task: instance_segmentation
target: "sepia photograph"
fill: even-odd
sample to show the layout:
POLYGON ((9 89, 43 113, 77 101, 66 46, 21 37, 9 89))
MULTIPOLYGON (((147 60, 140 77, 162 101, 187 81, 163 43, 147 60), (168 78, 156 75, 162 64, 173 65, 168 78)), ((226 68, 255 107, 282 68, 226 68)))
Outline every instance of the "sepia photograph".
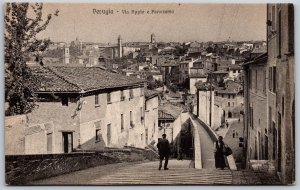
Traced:
POLYGON ((7 2, 3 4, 4 13, 4 63, 3 67, 4 93, 4 128, 5 186, 89 185, 94 186, 161 185, 295 185, 295 72, 294 3, 263 3, 259 4, 231 3, 104 3, 73 3, 7 2))

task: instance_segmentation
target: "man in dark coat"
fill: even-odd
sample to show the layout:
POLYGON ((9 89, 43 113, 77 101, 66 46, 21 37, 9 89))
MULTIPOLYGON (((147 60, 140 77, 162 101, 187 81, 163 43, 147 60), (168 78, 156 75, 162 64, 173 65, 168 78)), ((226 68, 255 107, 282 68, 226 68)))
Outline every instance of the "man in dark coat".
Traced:
POLYGON ((219 136, 218 140, 215 142, 214 147, 215 164, 215 167, 218 169, 219 168, 223 170, 224 169, 226 165, 225 163, 225 159, 223 150, 225 145, 223 141, 223 137, 221 136, 219 136))
POLYGON ((163 159, 165 159, 164 168, 164 170, 168 170, 167 165, 168 165, 168 161, 170 153, 170 146, 169 142, 166 138, 166 134, 163 134, 162 137, 162 139, 158 142, 157 147, 159 151, 160 162, 159 163, 159 170, 161 170, 162 164, 163 159))

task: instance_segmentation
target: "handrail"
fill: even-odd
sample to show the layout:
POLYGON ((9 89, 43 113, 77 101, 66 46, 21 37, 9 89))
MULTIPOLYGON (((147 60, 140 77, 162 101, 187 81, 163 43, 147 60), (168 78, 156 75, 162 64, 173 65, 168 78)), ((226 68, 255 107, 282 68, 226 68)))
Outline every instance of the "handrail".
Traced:
POLYGON ((192 123, 193 129, 194 127, 194 151, 195 167, 197 169, 201 169, 203 168, 202 165, 201 148, 201 145, 200 136, 197 126, 198 126, 195 122, 192 116, 190 114, 190 119, 192 123))

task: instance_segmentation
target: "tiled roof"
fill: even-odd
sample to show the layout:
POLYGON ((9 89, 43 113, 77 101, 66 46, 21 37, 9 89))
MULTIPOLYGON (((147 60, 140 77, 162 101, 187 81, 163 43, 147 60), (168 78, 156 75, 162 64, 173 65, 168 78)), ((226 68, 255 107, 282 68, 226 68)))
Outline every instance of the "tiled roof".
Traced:
POLYGON ((254 50, 250 53, 255 54, 263 54, 267 52, 267 47, 265 46, 261 46, 263 47, 252 49, 254 50))
POLYGON ((191 73, 190 76, 190 78, 206 78, 207 76, 207 74, 201 73, 191 73))
POLYGON ((175 120, 175 118, 170 114, 163 112, 165 111, 159 110, 158 111, 158 118, 162 120, 166 119, 167 120, 175 120))
POLYGON ((39 84, 39 91, 50 92, 76 92, 80 91, 80 88, 76 85, 71 83, 65 79, 58 75, 54 72, 46 67, 34 66, 36 67, 30 67, 31 70, 33 74, 37 80, 39 84))
POLYGON ((224 70, 220 70, 212 72, 212 74, 228 74, 228 71, 224 70))
POLYGON ((158 95, 160 93, 158 91, 154 90, 145 89, 144 94, 146 99, 148 99, 158 95))
POLYGON ((167 114, 170 114, 175 120, 178 117, 183 110, 183 108, 181 108, 181 107, 170 104, 162 104, 164 105, 160 105, 158 109, 160 110, 158 111, 161 111, 167 114))
POLYGON ((59 66, 57 67, 37 67, 31 68, 34 74, 38 79, 42 85, 39 91, 43 91, 66 92, 77 92, 94 90, 119 87, 128 86, 144 83, 144 81, 140 79, 134 77, 130 77, 106 71, 98 67, 69 67, 59 66))

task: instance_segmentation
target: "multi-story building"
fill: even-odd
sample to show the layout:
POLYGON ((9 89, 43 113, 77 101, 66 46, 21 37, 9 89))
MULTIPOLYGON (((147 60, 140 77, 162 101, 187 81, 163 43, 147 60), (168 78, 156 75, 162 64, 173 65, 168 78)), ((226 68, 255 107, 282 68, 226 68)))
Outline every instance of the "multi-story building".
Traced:
MULTIPOLYGON (((24 154, 59 153, 66 153, 71 152, 75 149, 96 150, 105 147, 114 147, 133 146, 143 148, 145 147, 144 102, 144 81, 139 79, 125 76, 103 70, 98 67, 33 67, 31 69, 36 79, 37 83, 40 83, 37 93, 38 97, 37 108, 32 112, 27 114, 28 122, 22 125, 27 125, 23 138, 24 154)), ((15 142, 20 142, 18 138, 15 142)), ((12 141, 12 138, 7 141, 12 141)))
POLYGON ((295 178, 295 90, 294 71, 295 67, 294 58, 294 9, 292 4, 267 4, 267 61, 265 55, 260 57, 254 58, 254 60, 246 64, 246 68, 249 69, 245 74, 245 90, 250 89, 245 92, 245 128, 244 132, 245 140, 245 145, 246 167, 251 159, 258 160, 267 160, 273 163, 274 170, 280 178, 283 184, 290 184, 294 182, 295 178))
POLYGON ((267 97, 268 105, 268 125, 270 136, 274 137, 268 142, 273 142, 270 149, 273 150, 272 159, 276 160, 275 168, 281 178, 283 183, 292 183, 295 178, 295 114, 294 116, 295 108, 295 89, 294 74, 295 70, 294 55, 294 9, 292 4, 268 4, 267 9, 267 35, 268 57, 267 67, 268 67, 267 97))
POLYGON ((267 111, 267 99, 266 80, 267 52, 255 58, 251 61, 244 64, 245 71, 246 75, 245 81, 245 113, 244 124, 246 131, 244 131, 247 137, 247 150, 246 148, 247 156, 247 164, 251 160, 268 160, 269 156, 269 147, 268 145, 269 139, 267 123, 268 118, 267 111))
POLYGON ((158 116, 159 96, 159 92, 157 91, 151 90, 147 90, 146 88, 145 93, 145 115, 143 116, 145 120, 144 119, 145 125, 145 141, 146 145, 151 144, 153 145, 157 143, 158 141, 158 116))
POLYGON ((234 81, 230 80, 229 80, 225 82, 225 87, 220 87, 216 89, 215 93, 216 97, 215 97, 217 104, 221 106, 225 112, 224 111, 224 116, 226 119, 229 118, 236 118, 240 117, 240 111, 242 110, 244 102, 244 99, 242 91, 242 85, 234 81))
POLYGON ((197 59, 193 64, 191 68, 189 70, 189 90, 190 94, 196 94, 197 91, 196 86, 195 86, 198 81, 206 82, 207 80, 207 76, 205 68, 204 70, 204 65, 201 59, 197 59))

